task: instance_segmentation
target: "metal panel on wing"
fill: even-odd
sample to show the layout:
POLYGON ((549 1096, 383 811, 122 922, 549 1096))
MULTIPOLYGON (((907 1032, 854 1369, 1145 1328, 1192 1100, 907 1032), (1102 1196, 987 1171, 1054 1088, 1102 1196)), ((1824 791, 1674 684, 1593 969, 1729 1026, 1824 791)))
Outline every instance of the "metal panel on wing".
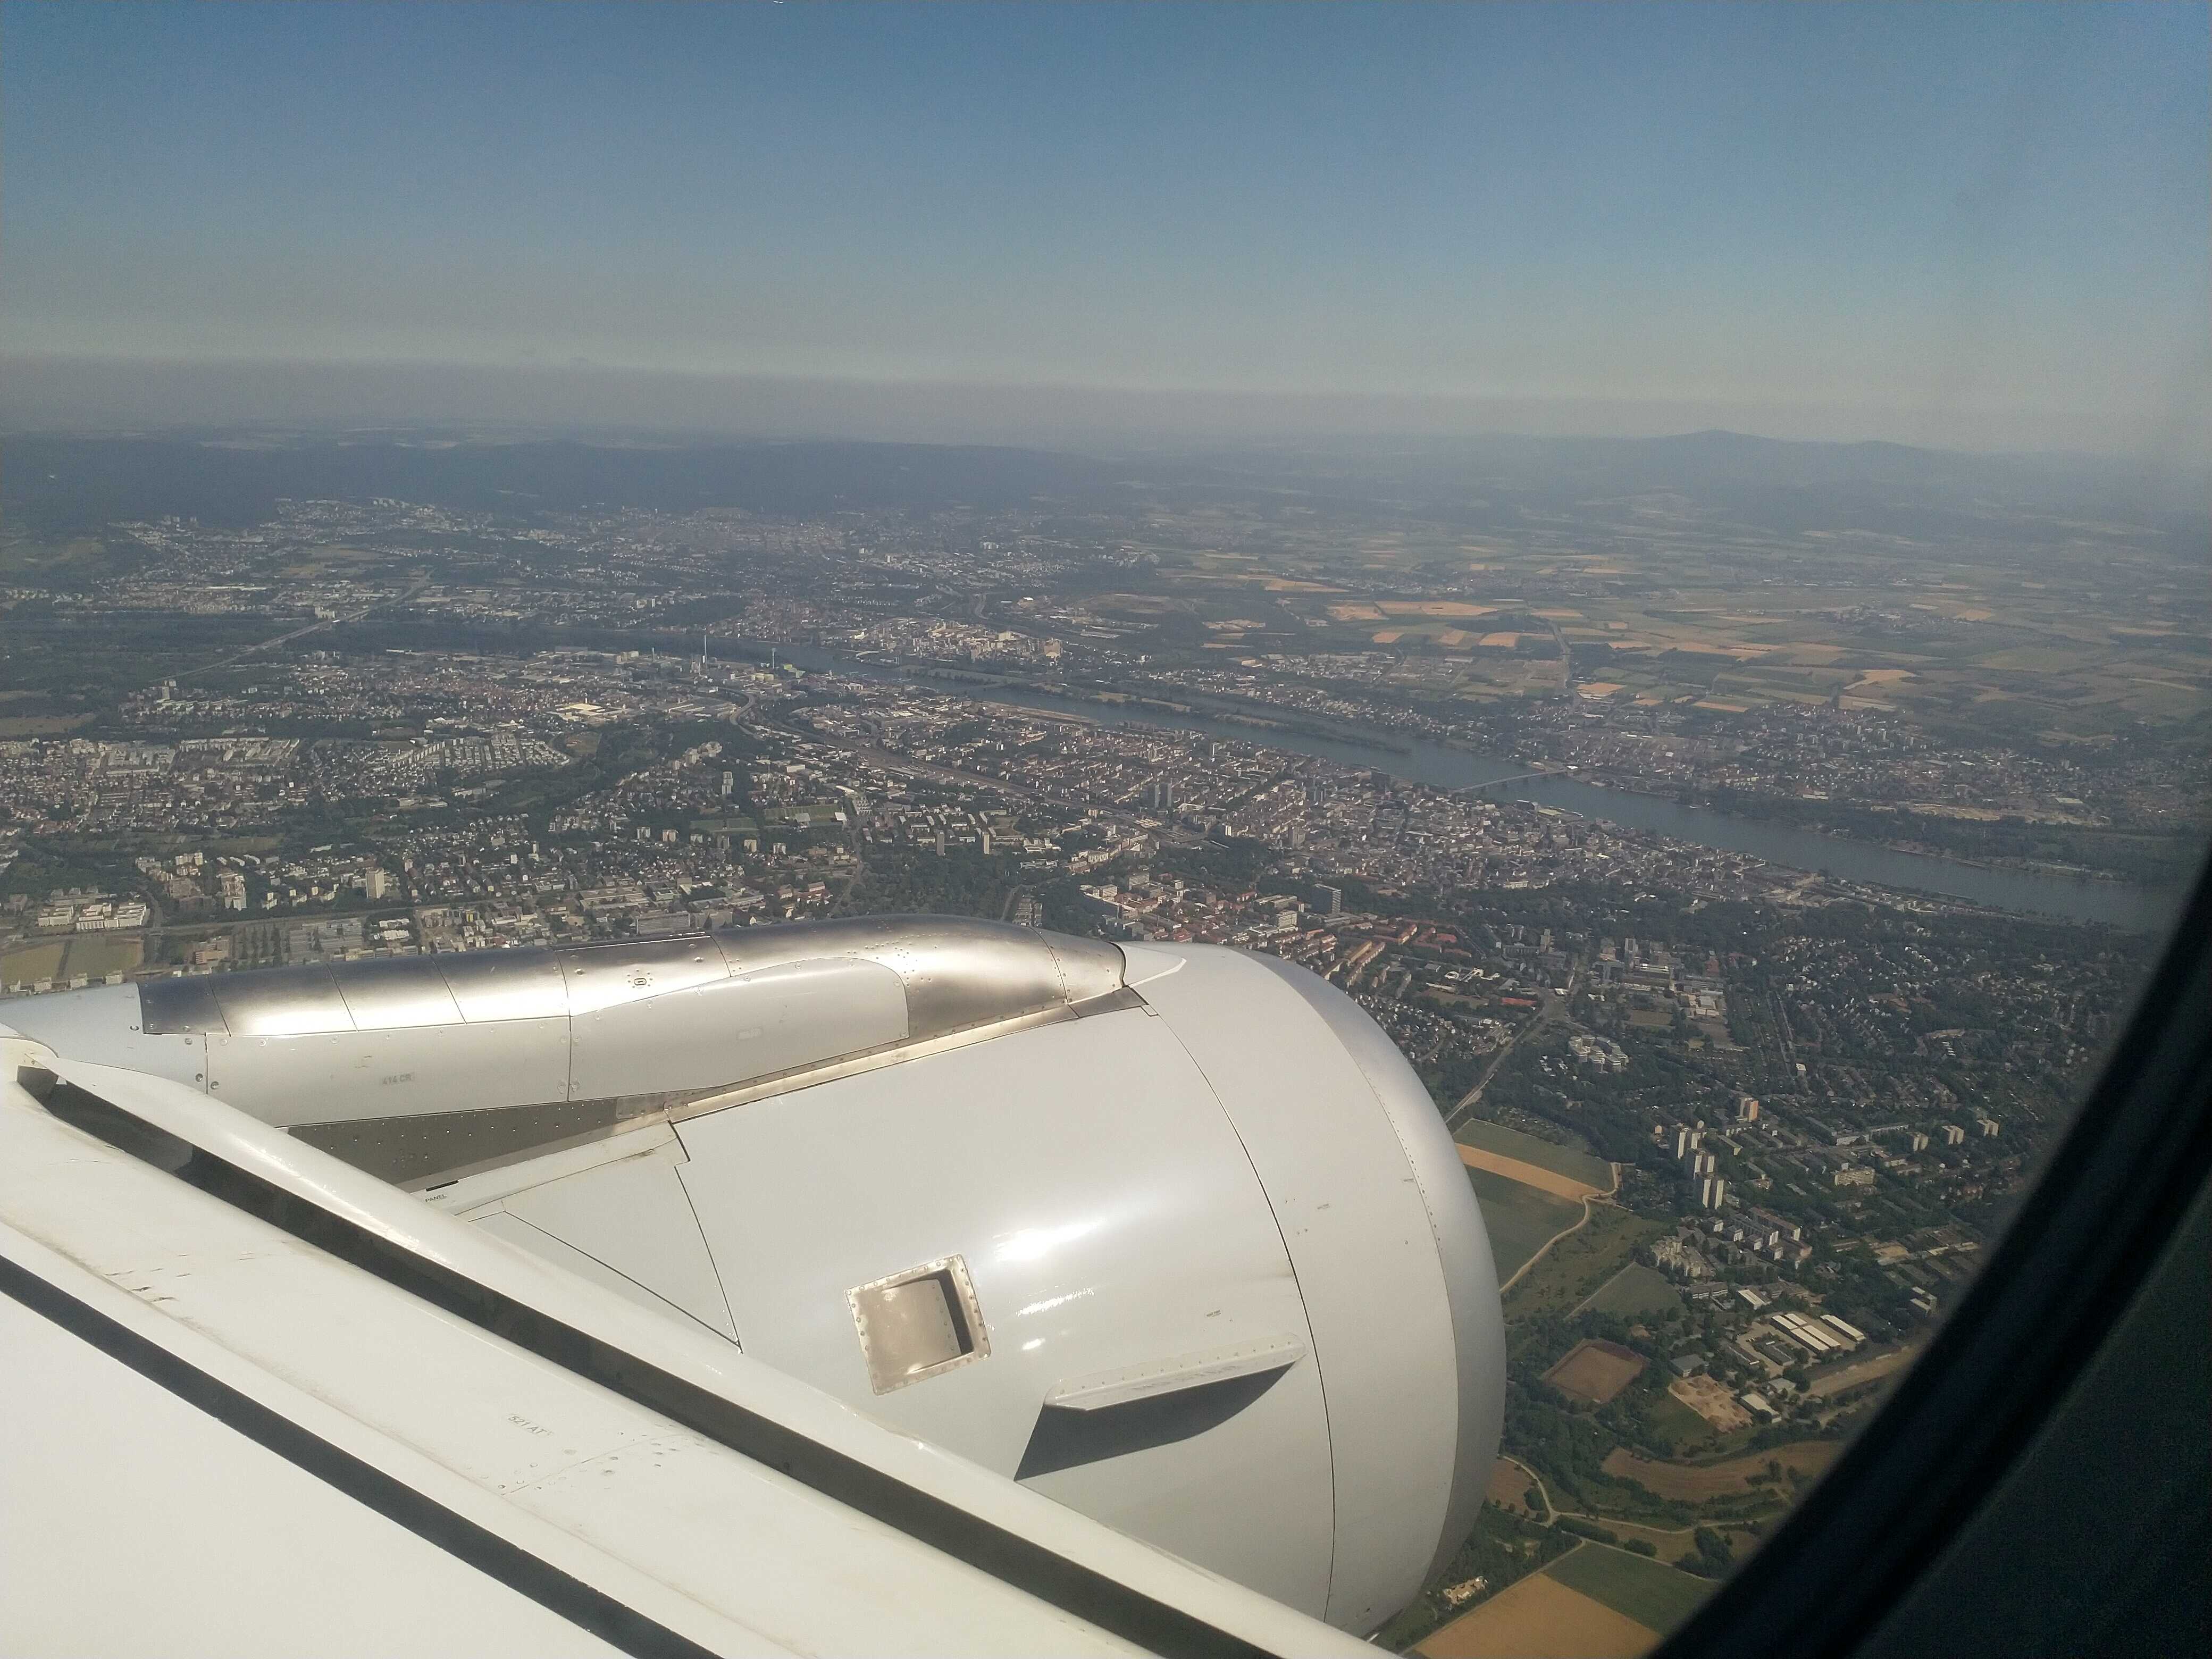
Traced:
POLYGON ((564 1100, 568 1084, 568 1021, 556 1018, 478 1025, 447 1024, 408 1029, 402 1047, 391 1031, 341 1031, 270 1036, 210 1036, 207 1038, 209 1090, 225 1101, 280 1127, 403 1117, 564 1100))
POLYGON ((349 964, 343 974, 333 977, 356 1029, 363 1030, 402 1029, 460 1023, 460 1012, 439 964, 434 958, 416 957, 374 959, 349 964))
POLYGON ((209 982, 232 1037, 279 1036, 352 1030, 355 1024, 328 968, 313 967, 218 976, 209 982))
POLYGON ((680 1170, 732 1297, 732 1312, 747 1350, 878 1416, 1002 1473, 1024 1474, 1039 1492, 1310 1611, 1321 1606, 1333 1547, 1329 1437, 1300 1293, 1264 1192, 1206 1082, 1162 1023, 1133 1010, 1046 1024, 678 1123, 690 1160, 680 1170), (853 1291, 958 1257, 988 1352, 881 1394, 855 1325, 853 1291), (1076 1409, 1053 1405, 1054 1391, 1072 1386, 1079 1401, 1103 1377, 1163 1364, 1182 1386, 1076 1409), (1256 1369, 1222 1363, 1238 1350, 1265 1355, 1256 1369))
POLYGON ((501 1200, 501 1207, 642 1286, 726 1336, 735 1336, 722 1287, 677 1172, 681 1150, 672 1135, 659 1147, 530 1188, 501 1200))
POLYGON ((743 1082, 899 1041, 907 1036, 907 1000, 897 975, 871 961, 841 957, 795 962, 732 978, 699 979, 672 991, 628 1000, 609 999, 597 985, 588 994, 596 1006, 574 1014, 571 1088, 574 1098, 707 1089, 743 1082))
POLYGON ((434 959, 464 1020, 474 1024, 566 1016, 568 1009, 567 994, 558 961, 550 951, 526 949, 443 954, 434 959))

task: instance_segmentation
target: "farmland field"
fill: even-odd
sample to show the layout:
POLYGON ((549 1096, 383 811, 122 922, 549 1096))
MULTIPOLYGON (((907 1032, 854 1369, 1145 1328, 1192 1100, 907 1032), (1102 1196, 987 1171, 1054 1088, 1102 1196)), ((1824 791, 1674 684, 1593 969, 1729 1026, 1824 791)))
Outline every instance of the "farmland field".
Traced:
POLYGON ((1605 1473, 1619 1479, 1634 1480, 1661 1498, 1697 1503, 1751 1490, 1747 1476, 1764 1472, 1769 1461, 1779 1462, 1786 1469, 1809 1474, 1823 1471, 1842 1449, 1840 1441, 1808 1441, 1746 1455, 1710 1465, 1652 1462, 1618 1447, 1607 1455, 1601 1466, 1605 1473))
MULTIPOLYGON (((1435 1659, 1629 1659, 1645 1651, 1656 1642, 1658 1632, 1543 1572, 1526 1577, 1422 1641, 1414 1650, 1435 1659)), ((1589 1547, 1563 1559, 1571 1560, 1589 1547)))
POLYGON ((42 979, 51 979, 58 973, 68 940, 62 939, 27 945, 0 956, 0 985, 30 984, 42 979))
POLYGON ((1708 1581, 1631 1553, 1587 1542, 1545 1569, 1546 1574, 1618 1613, 1656 1631, 1668 1631, 1692 1613, 1713 1587, 1708 1581))
MULTIPOLYGON (((1653 1559, 1671 1564, 1697 1558, 1693 1528, 1675 1528, 1632 1522, 1611 1514, 1600 1514, 1591 1517, 1626 1544, 1634 1539, 1650 1543, 1656 1553, 1653 1559)), ((1759 1544, 1759 1534, 1750 1528, 1715 1525, 1712 1529, 1719 1534, 1739 1559, 1759 1544)))
POLYGON ((143 957, 143 941, 137 934, 77 934, 70 939, 64 972, 69 975, 87 975, 96 977, 112 972, 126 972, 139 966, 143 957))
POLYGON ((1582 1220, 1583 1206, 1482 1169, 1469 1169, 1467 1175, 1478 1199, 1491 1242, 1501 1283, 1521 1269, 1551 1238, 1582 1220))
POLYGON ((1458 1149, 1462 1164, 1469 1170, 1482 1170, 1556 1196, 1574 1200, 1605 1194, 1608 1188, 1596 1188, 1541 1167, 1462 1144, 1458 1149))
POLYGON ((1547 1141, 1487 1120, 1474 1118, 1460 1124, 1454 1133, 1462 1148, 1473 1148, 1553 1172, 1597 1192, 1610 1192, 1614 1182, 1611 1164, 1588 1153, 1547 1141))

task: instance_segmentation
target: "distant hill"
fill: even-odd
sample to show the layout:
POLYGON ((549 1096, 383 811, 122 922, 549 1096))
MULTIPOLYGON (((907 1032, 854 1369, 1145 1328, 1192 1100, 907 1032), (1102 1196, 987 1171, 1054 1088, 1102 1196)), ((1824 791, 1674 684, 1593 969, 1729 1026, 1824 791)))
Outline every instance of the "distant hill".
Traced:
POLYGON ((1656 494, 1676 495, 1705 509, 1776 532, 1856 528, 1910 535, 1959 533, 1974 518, 2069 514, 2198 535, 2205 527, 2212 489, 2203 477, 2154 475, 2130 464, 2090 455, 1976 454, 1882 442, 1795 441, 1716 430, 1652 438, 1485 436, 1279 446, 1267 450, 1212 450, 1206 458, 1226 473, 1280 485, 1325 478, 1334 489, 1367 489, 1451 517, 1480 501, 1493 519, 1504 509, 1573 510, 1612 498, 1656 494))
POLYGON ((655 447, 600 445, 577 441, 424 445, 388 439, 305 441, 257 446, 173 438, 21 435, 0 441, 0 510, 11 521, 49 534, 92 528, 111 520, 174 515, 235 526, 265 520, 280 498, 358 500, 387 497, 460 509, 526 513, 599 506, 646 507, 678 513, 722 506, 783 516, 856 509, 1004 507, 1042 500, 1101 496, 1110 491, 1116 469, 1091 458, 1011 448, 866 443, 767 443, 655 447))
MULTIPOLYGON (((1487 436, 1280 447, 1265 453, 1289 470, 1345 465, 1376 475, 1470 483, 1485 477, 1518 489, 1633 491, 1675 488, 1692 494, 1719 488, 1882 487, 1915 495, 1985 492, 2070 496, 2142 483, 2142 469, 2112 459, 2081 454, 1981 454, 1877 441, 1846 442, 1786 441, 1717 429, 1650 438, 1487 436)), ((1227 461, 1238 452, 1221 451, 1218 458, 1227 461)))
POLYGON ((2009 519, 2008 534, 2033 539, 2061 534, 2052 514, 2129 523, 2202 539, 2205 501, 2185 485, 2090 456, 1980 456, 1885 443, 1798 442, 1710 431, 1651 439, 1490 437, 1208 447, 1106 458, 1018 447, 837 441, 650 443, 577 438, 514 441, 388 432, 338 436, 21 435, 0 440, 0 511, 11 524, 50 535, 169 514, 228 525, 265 520, 280 497, 359 500, 383 496, 471 510, 528 513, 605 506, 684 512, 718 506, 794 517, 834 512, 1054 504, 1074 508, 1223 501, 1357 514, 1401 513, 1473 526, 1508 523, 1524 513, 1609 513, 1607 501, 1654 494, 1679 495, 1703 512, 1778 532, 1855 528, 1906 535, 1954 535, 2009 519))

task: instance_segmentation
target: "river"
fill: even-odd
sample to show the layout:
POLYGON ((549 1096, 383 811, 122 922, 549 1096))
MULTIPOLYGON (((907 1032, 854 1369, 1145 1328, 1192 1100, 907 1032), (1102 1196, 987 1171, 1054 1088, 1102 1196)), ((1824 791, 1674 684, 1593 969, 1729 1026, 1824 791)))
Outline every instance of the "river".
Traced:
POLYGON ((1375 744, 1302 732, 1273 730, 1140 705, 1109 703, 1022 687, 955 683, 884 662, 860 661, 803 647, 776 647, 781 659, 805 669, 824 670, 1117 723, 1200 734, 1309 755, 1449 790, 1506 781, 1495 798, 1530 800, 1692 843, 1747 854, 1781 866, 1826 873, 1849 881, 1943 896, 2005 910, 2112 925, 2138 931, 2164 931, 2178 916, 2186 896, 2183 890, 1977 866, 1683 805, 1674 800, 1613 789, 1558 774, 1531 777, 1526 761, 1484 756, 1428 740, 1382 733, 1375 744))

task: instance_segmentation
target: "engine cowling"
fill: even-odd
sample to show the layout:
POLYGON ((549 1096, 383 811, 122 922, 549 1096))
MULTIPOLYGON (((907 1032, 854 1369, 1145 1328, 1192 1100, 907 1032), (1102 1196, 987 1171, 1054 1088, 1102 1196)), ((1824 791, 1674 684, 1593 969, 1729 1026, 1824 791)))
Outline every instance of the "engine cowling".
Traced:
POLYGON ((9 1004, 6 1023, 63 1053, 176 1077, 363 1164, 486 1230, 669 1314, 701 1322, 756 1355, 915 1435, 1346 1629, 1372 1630, 1468 1534, 1497 1449, 1504 1387, 1504 1340, 1489 1243, 1458 1156, 1418 1077, 1364 1011, 1326 981, 1278 959, 1201 945, 1112 945, 952 918, 872 918, 604 946, 394 959, 110 988, 9 1004))

